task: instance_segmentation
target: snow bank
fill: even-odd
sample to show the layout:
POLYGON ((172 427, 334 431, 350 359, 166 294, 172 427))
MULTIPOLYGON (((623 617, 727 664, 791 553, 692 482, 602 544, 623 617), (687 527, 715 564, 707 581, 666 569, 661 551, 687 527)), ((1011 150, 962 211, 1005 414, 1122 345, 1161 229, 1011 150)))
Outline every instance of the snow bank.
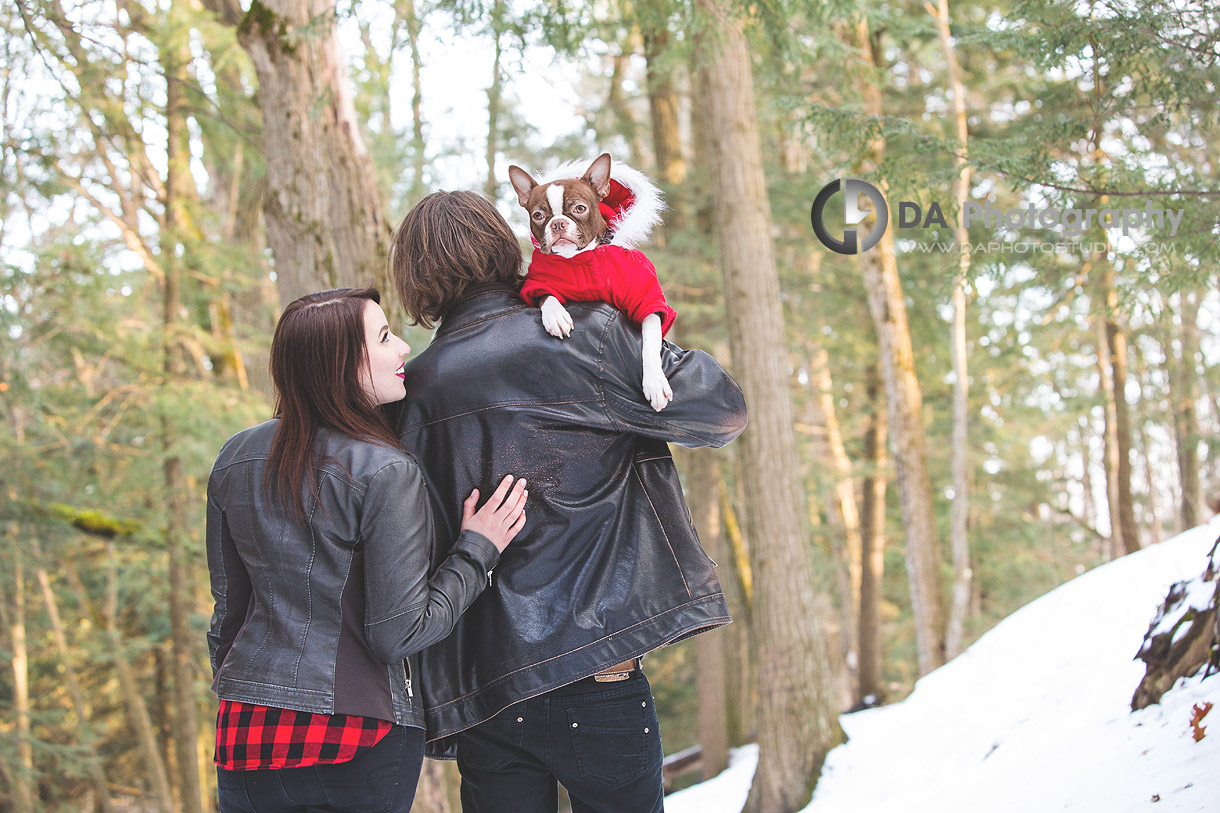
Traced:
MULTIPOLYGON (((1200 675, 1180 682, 1156 705, 1132 714, 1129 700, 1143 675, 1143 664, 1133 658, 1171 583, 1198 576, 1220 531, 1220 518, 1174 538, 1092 570, 1041 597, 1001 622, 958 658, 920 680, 911 695, 900 703, 840 717, 850 742, 830 752, 813 800, 804 813, 979 813, 1040 813, 1065 810, 1080 813, 1134 813, 1138 811, 1220 811, 1220 675, 1202 681, 1200 675), (1190 722, 1192 705, 1206 701, 1215 703, 1204 740, 1195 743, 1190 722)), ((739 813, 752 777, 758 751, 752 746, 735 751, 731 767, 714 779, 667 797, 668 813, 739 813)))

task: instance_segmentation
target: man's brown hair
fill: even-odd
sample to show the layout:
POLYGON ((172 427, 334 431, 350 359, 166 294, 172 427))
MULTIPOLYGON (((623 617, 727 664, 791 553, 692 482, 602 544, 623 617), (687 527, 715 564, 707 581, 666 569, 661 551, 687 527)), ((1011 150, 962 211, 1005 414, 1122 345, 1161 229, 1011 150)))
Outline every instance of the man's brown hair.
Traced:
POLYGON ((428 195, 409 212, 395 232, 390 251, 390 273, 404 310, 414 323, 430 328, 471 288, 489 283, 518 284, 522 258, 520 246, 506 221, 485 197, 470 191, 449 192, 441 191, 428 195))

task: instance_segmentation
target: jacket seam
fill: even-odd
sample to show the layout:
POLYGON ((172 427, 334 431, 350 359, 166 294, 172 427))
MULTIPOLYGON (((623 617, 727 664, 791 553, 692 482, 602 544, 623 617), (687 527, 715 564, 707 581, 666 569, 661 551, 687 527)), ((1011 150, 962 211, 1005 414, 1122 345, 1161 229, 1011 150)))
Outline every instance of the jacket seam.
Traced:
MULTIPOLYGON (((508 306, 504 309, 470 320, 457 327, 451 328, 453 334, 459 333, 479 324, 499 318, 508 314, 527 309, 531 306, 523 302, 520 304, 508 306)), ((442 318, 441 324, 436 333, 438 337, 442 334, 449 334, 449 330, 444 329, 445 322, 442 318)), ((472 296, 470 300, 483 296, 499 293, 501 291, 486 291, 486 292, 472 296)))
POLYGON ((403 609, 372 620, 366 619, 364 625, 366 630, 372 627, 386 622, 427 606, 428 602, 417 602, 403 609))
MULTIPOLYGON (((266 624, 262 638, 257 648, 251 657, 244 674, 248 676, 257 662, 259 654, 263 651, 271 637, 271 626, 266 624)), ((264 572, 263 577, 266 582, 262 586, 267 596, 267 600, 270 612, 274 614, 276 607, 276 598, 275 591, 269 589, 269 578, 264 572)), ((246 483, 247 495, 246 493, 247 504, 255 505, 251 492, 252 487, 249 472, 247 472, 246 483)), ((245 619, 230 643, 230 653, 238 638, 244 630, 248 619, 245 619)), ((258 534, 254 534, 252 544, 258 547, 258 534)), ((251 579, 251 600, 253 600, 254 586, 253 576, 251 579)), ((248 606, 245 612, 249 612, 248 606)))
POLYGON ((571 398, 559 400, 536 400, 499 402, 475 409, 408 426, 400 432, 400 437, 430 426, 484 412, 508 407, 531 406, 549 406, 598 402, 598 398, 571 398))
POLYGON ((647 500, 655 518, 662 535, 666 542, 667 547, 670 551, 689 598, 694 598, 686 579, 676 553, 657 511, 647 487, 633 464, 632 469, 633 475, 639 483, 641 491, 647 500))
MULTIPOLYGON (((297 680, 301 661, 304 657, 309 630, 312 623, 312 599, 311 578, 313 565, 316 559, 317 551, 317 536, 314 524, 314 518, 317 508, 317 501, 311 509, 308 525, 310 532, 310 539, 311 545, 310 556, 305 575, 305 589, 307 608, 307 612, 304 629, 301 638, 302 644, 293 671, 294 684, 297 680)), ((340 611, 340 624, 341 622, 341 609, 340 611)))
POLYGON ((601 405, 612 428, 619 432, 629 431, 618 422, 610 408, 605 386, 605 349, 608 342, 608 332, 620 314, 617 310, 606 320, 601 333, 597 354, 598 370, 597 384, 601 405))

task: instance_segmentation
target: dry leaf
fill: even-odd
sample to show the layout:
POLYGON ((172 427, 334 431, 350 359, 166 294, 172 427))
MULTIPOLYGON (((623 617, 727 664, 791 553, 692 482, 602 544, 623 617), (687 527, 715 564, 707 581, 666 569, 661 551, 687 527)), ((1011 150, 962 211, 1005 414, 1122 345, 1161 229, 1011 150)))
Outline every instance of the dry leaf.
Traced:
POLYGON ((1193 732, 1193 739, 1197 742, 1201 741, 1205 735, 1205 727, 1200 724, 1203 719, 1212 708, 1213 704, 1206 701, 1201 705, 1196 703, 1193 707, 1193 713, 1190 722, 1193 732))

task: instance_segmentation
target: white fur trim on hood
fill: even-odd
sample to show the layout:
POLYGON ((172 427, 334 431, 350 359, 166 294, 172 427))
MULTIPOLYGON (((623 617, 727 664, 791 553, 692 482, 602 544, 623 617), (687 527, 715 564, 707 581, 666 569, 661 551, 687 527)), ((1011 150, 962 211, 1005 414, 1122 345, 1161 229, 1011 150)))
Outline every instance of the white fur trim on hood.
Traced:
MULTIPOLYGON (((659 188, 643 173, 611 157, 611 178, 630 190, 635 199, 634 204, 622 214, 612 234, 611 244, 630 249, 650 238, 653 228, 661 223, 661 214, 666 207, 659 188)), ((538 179, 539 185, 562 179, 582 177, 592 163, 593 159, 579 159, 564 163, 542 174, 538 179)))

